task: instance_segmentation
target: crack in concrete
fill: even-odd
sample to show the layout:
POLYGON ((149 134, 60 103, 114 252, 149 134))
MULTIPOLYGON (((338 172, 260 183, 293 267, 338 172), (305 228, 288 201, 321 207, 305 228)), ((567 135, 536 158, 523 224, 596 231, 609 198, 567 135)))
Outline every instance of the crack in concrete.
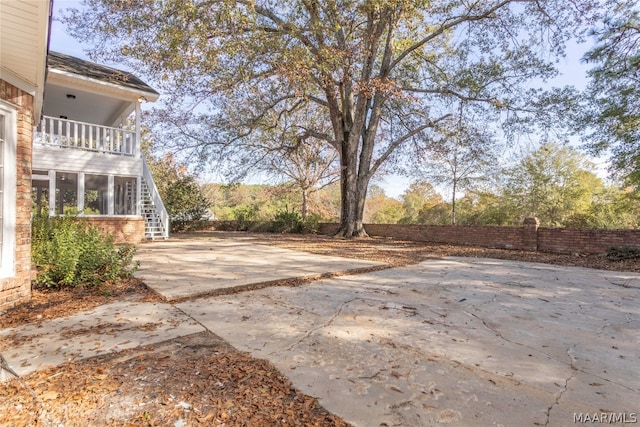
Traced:
POLYGON ((568 353, 575 345, 572 346, 566 351, 571 361, 568 363, 546 352, 536 348, 507 338, 498 331, 487 324, 485 320, 473 313, 471 313, 465 310, 461 310, 466 314, 479 320, 487 329, 491 331, 497 336, 505 341, 531 350, 543 354, 551 359, 568 366, 577 372, 594 377, 623 388, 636 394, 640 394, 640 391, 634 389, 628 386, 590 372, 575 366, 575 359, 568 353))
POLYGON ((567 355, 571 361, 569 365, 572 371, 570 376, 566 379, 563 387, 557 395, 555 400, 547 409, 545 413, 546 414, 546 418, 544 426, 546 427, 549 425, 551 412, 554 407, 558 405, 562 397, 568 390, 568 383, 574 378, 575 378, 580 371, 575 365, 575 359, 571 353, 571 349, 575 346, 570 346, 566 351, 567 355))
POLYGON ((606 280, 612 285, 628 289, 640 289, 640 287, 631 285, 632 281, 637 281, 637 279, 631 278, 615 278, 605 277, 606 280))
POLYGON ((461 310, 466 314, 477 319, 481 322, 483 326, 492 332, 497 336, 503 340, 512 344, 514 344, 542 354, 548 357, 553 360, 566 365, 570 365, 572 364, 559 359, 553 355, 546 352, 535 347, 530 346, 510 339, 506 337, 499 331, 492 327, 482 318, 474 313, 469 312, 465 310, 461 310))
POLYGON ((379 376, 382 372, 386 371, 386 369, 381 369, 377 371, 377 372, 370 376, 360 376, 356 378, 358 379, 374 379, 379 376))
POLYGON ((301 311, 317 317, 321 316, 320 314, 310 310, 302 306, 294 306, 280 300, 280 298, 277 299, 270 295, 261 295, 260 297, 267 300, 275 305, 292 311, 296 311, 296 314, 300 315, 301 311))
MULTIPOLYGON (((300 338, 285 349, 285 351, 291 351, 294 347, 298 345, 308 338, 315 332, 330 325, 341 313, 344 307, 356 300, 360 300, 365 301, 361 298, 357 297, 346 301, 342 303, 336 312, 330 317, 328 321, 323 324, 309 330, 300 338)), ((276 353, 280 353, 282 350, 270 353, 269 355, 272 355, 276 353)))

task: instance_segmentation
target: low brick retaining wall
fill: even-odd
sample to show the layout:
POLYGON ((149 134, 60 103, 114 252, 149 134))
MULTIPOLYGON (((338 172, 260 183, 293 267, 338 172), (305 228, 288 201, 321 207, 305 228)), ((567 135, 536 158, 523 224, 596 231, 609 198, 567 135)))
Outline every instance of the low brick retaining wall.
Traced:
MULTIPOLYGON (((640 230, 567 229, 561 228, 544 228, 538 227, 538 221, 534 218, 526 218, 521 227, 481 226, 447 226, 425 225, 381 224, 365 224, 364 227, 369 236, 384 237, 423 242, 477 246, 481 247, 510 249, 565 254, 577 253, 584 254, 600 254, 604 253, 613 246, 635 246, 640 247, 640 230)), ((338 229, 338 224, 332 223, 321 223, 318 233, 329 235, 335 233, 338 229)))
POLYGON ((88 223, 95 226, 101 231, 112 235, 116 244, 121 244, 125 243, 134 244, 140 243, 145 240, 145 223, 144 218, 132 216, 123 216, 121 217, 83 217, 88 223))
POLYGON ((538 251, 556 253, 567 253, 598 254, 605 253, 610 248, 614 246, 631 246, 640 247, 640 230, 636 229, 622 230, 586 229, 538 228, 537 233, 537 242, 538 251))

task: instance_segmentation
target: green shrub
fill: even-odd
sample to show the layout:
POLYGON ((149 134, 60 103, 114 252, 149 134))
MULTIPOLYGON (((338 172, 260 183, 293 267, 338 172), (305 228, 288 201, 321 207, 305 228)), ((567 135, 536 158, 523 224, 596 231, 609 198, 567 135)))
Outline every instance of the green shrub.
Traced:
POLYGON ((322 217, 318 215, 310 215, 302 221, 301 228, 301 232, 307 234, 313 234, 317 233, 319 228, 322 217))
POLYGON ((631 246, 616 246, 609 248, 606 254, 606 258, 611 261, 634 260, 640 258, 640 248, 631 246))
POLYGON ((302 229, 302 220, 300 215, 298 212, 285 210, 280 210, 276 212, 275 217, 273 221, 273 231, 279 233, 299 233, 302 229))
POLYGON ((255 208, 244 205, 241 205, 234 208, 232 212, 233 217, 236 222, 238 232, 239 231, 247 231, 251 225, 257 218, 257 211, 255 208))
POLYGON ((37 267, 36 285, 54 288, 77 286, 81 284, 95 286, 107 281, 115 281, 131 276, 139 265, 133 262, 135 247, 131 245, 125 245, 118 248, 114 243, 112 236, 105 236, 94 226, 89 225, 86 221, 73 217, 64 217, 56 218, 36 217, 33 222, 32 247, 32 260, 37 267))
POLYGON ((166 185, 165 194, 163 197, 164 202, 171 219, 171 231, 175 232, 182 231, 193 231, 200 230, 206 227, 209 210, 209 202, 203 194, 202 190, 193 176, 182 176, 166 185))

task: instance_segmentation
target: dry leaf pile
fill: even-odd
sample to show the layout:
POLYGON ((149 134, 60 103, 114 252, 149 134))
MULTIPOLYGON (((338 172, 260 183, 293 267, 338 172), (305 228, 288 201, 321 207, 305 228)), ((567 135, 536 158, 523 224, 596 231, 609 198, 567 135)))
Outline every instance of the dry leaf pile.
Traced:
POLYGON ((315 399, 296 391, 288 380, 264 360, 253 359, 248 354, 239 352, 211 333, 204 332, 152 345, 67 364, 34 373, 23 379, 37 396, 37 401, 21 382, 15 379, 0 385, 0 424, 8 426, 47 425, 60 426, 191 426, 195 425, 216 426, 347 426, 342 420, 324 410, 315 399))

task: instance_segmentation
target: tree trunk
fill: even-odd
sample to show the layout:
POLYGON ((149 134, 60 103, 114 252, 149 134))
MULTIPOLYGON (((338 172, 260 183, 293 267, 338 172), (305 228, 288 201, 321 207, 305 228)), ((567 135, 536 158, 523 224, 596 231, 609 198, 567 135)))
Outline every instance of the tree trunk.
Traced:
POLYGON ((363 219, 366 194, 366 188, 363 192, 354 185, 351 186, 343 185, 343 193, 342 197, 343 211, 346 215, 341 218, 340 226, 338 231, 334 236, 343 238, 364 237, 368 237, 363 225, 363 219))
POLYGON ((308 216, 309 211, 308 204, 309 193, 308 189, 304 188, 302 190, 302 199, 301 212, 301 216, 302 220, 306 220, 308 216))
POLYGON ((365 231, 363 221, 369 178, 359 177, 358 182, 357 194, 356 205, 357 213, 355 229, 354 233, 354 237, 368 237, 368 235, 365 231))
POLYGON ((363 237, 368 236, 364 228, 363 221, 366 198, 369 180, 369 177, 357 177, 356 173, 348 171, 344 173, 341 187, 342 193, 342 213, 340 227, 335 236, 344 238, 363 237))
POLYGON ((456 225, 456 182, 455 178, 453 182, 452 201, 452 213, 451 220, 452 225, 456 225))
POLYGON ((352 135, 345 135, 345 143, 342 150, 341 157, 341 198, 342 204, 340 226, 335 236, 343 238, 363 237, 367 236, 362 223, 363 222, 364 206, 366 194, 366 185, 362 188, 358 179, 357 167, 358 163, 358 141, 356 136, 355 140, 348 138, 352 135))

